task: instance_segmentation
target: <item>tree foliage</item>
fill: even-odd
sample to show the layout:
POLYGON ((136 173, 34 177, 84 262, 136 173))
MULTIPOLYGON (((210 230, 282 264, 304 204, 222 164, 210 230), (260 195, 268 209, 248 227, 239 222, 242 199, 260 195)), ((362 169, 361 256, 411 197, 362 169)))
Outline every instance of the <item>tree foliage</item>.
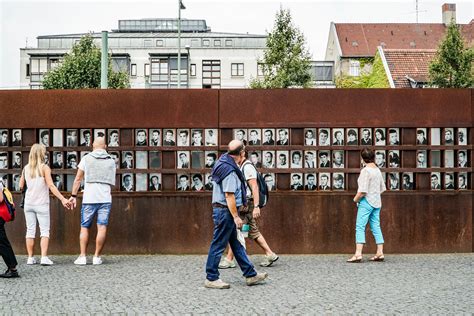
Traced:
MULTIPOLYGON (((71 52, 66 54, 61 64, 46 74, 42 83, 44 89, 89 89, 100 88, 101 80, 101 49, 96 46, 91 35, 87 35, 82 37, 78 43, 74 45, 71 52)), ((113 72, 109 55, 108 74, 108 87, 114 89, 127 88, 130 86, 128 73, 122 72, 113 72)))
POLYGON ((290 11, 280 8, 276 15, 275 22, 273 29, 268 35, 263 60, 258 61, 262 64, 263 78, 257 78, 250 81, 250 88, 263 88, 267 89, 271 88, 310 87, 312 83, 312 79, 310 73, 310 55, 306 47, 304 35, 293 23, 290 11))
POLYGON ((390 87, 386 72, 385 71, 382 60, 380 56, 377 52, 372 65, 372 71, 368 73, 363 71, 360 76, 341 76, 336 79, 336 87, 339 88, 388 88, 390 87))
POLYGON ((429 71, 430 83, 433 86, 443 88, 466 88, 474 86, 474 75, 473 70, 474 56, 474 52, 473 48, 466 48, 464 43, 463 38, 457 25, 452 21, 448 27, 446 35, 442 42, 440 44, 436 56, 430 65, 429 71))

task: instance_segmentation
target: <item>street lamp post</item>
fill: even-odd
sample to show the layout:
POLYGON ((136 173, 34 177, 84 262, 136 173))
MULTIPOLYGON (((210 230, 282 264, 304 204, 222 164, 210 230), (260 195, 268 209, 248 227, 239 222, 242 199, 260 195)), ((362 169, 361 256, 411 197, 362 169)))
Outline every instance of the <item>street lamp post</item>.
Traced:
POLYGON ((178 89, 181 88, 181 10, 187 9, 186 8, 182 2, 181 0, 178 0, 179 4, 178 13, 178 61, 177 65, 178 69, 178 75, 177 79, 178 81, 177 85, 178 89))

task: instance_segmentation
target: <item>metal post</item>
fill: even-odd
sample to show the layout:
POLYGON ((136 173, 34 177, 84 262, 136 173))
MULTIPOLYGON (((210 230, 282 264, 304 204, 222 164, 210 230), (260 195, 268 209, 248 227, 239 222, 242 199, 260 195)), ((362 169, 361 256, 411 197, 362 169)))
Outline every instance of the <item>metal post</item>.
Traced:
POLYGON ((106 31, 102 31, 102 40, 101 61, 101 89, 107 89, 108 87, 108 32, 106 31))
POLYGON ((178 70, 178 78, 177 76, 178 84, 178 89, 182 88, 181 87, 181 42, 181 0, 178 0, 178 13, 179 11, 178 18, 178 60, 177 64, 178 70))

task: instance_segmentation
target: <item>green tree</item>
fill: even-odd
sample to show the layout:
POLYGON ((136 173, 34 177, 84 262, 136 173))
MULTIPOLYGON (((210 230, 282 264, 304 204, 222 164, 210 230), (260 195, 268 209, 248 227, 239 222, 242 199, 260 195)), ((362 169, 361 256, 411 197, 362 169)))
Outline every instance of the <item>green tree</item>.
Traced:
MULTIPOLYGON (((71 52, 66 54, 61 64, 51 71, 46 74, 43 83, 43 89, 91 89, 100 88, 101 78, 101 50, 95 45, 91 35, 84 35, 77 44, 74 45, 71 52)), ((130 86, 128 73, 124 72, 113 72, 109 57, 108 72, 108 87, 114 89, 127 88, 130 86)))
POLYGON ((360 76, 341 76, 336 79, 336 87, 339 88, 388 88, 390 87, 386 72, 385 71, 382 60, 378 52, 377 52, 372 64, 372 71, 367 73, 368 72, 362 72, 360 76))
POLYGON ((275 22, 273 29, 268 35, 263 60, 258 61, 262 64, 263 78, 250 80, 250 88, 263 88, 267 89, 272 88, 305 87, 310 87, 312 83, 312 79, 310 73, 310 56, 306 46, 304 37, 302 33, 293 23, 290 11, 280 8, 276 15, 275 22))
POLYGON ((440 44, 436 56, 429 67, 430 85, 442 88, 466 88, 474 86, 474 75, 473 70, 474 56, 474 52, 473 48, 466 48, 464 43, 463 38, 457 25, 452 21, 448 27, 446 35, 442 42, 440 44))

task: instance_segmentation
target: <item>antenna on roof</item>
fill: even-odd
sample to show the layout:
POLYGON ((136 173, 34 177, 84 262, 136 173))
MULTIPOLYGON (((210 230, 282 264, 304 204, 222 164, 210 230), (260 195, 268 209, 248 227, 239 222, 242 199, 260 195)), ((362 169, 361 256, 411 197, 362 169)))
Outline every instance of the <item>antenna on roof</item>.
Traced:
POLYGON ((418 25, 418 17, 419 11, 418 4, 418 0, 416 0, 416 22, 418 25))
POLYGON ((28 48, 28 37, 26 37, 25 49, 26 48, 28 48))

